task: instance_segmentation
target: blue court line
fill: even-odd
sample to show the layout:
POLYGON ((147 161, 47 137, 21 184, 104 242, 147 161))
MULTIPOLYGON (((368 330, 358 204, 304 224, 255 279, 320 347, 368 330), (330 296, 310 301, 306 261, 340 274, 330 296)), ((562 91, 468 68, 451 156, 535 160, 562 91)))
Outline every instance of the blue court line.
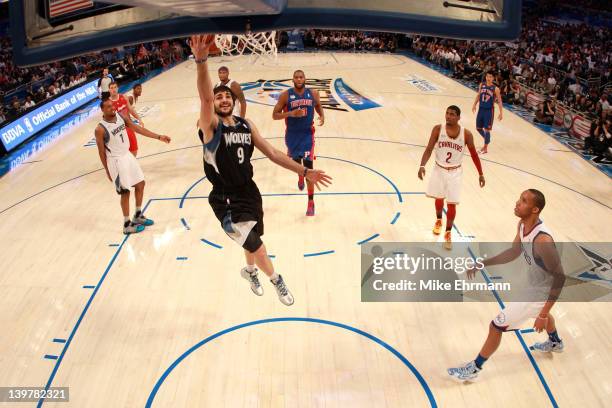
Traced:
POLYGON ((54 338, 52 341, 52 342, 57 343, 66 343, 66 340, 64 339, 54 338))
POLYGON ((185 230, 190 230, 190 227, 188 226, 186 221, 185 218, 181 218, 181 221, 184 226, 187 229, 185 230))
POLYGON ((218 249, 222 249, 223 247, 220 245, 214 243, 210 241, 205 239, 201 239, 201 241, 209 245, 218 249))
POLYGON ((312 318, 288 317, 282 318, 274 318, 258 320, 236 325, 216 333, 208 337, 197 343, 182 354, 168 367, 157 381, 150 393, 145 406, 147 408, 151 407, 158 392, 163 383, 176 367, 191 354, 199 348, 216 339, 226 334, 246 327, 262 324, 284 322, 301 322, 314 323, 332 326, 347 330, 360 335, 374 342, 389 351, 405 365, 406 365, 419 382, 427 397, 431 407, 437 407, 437 404, 430 388, 424 378, 412 363, 398 351, 390 345, 377 337, 360 329, 340 323, 332 321, 312 318))
MULTIPOLYGON (((45 386, 45 390, 49 390, 50 387, 56 375, 60 365, 76 333, 92 302, 118 256, 125 243, 130 236, 131 235, 126 235, 110 261, 100 279, 91 294, 88 300, 72 330, 58 358, 57 359, 53 369, 45 386)), ((46 399, 40 398, 37 404, 37 408, 41 408, 45 400, 46 399)), ((150 198, 142 210, 145 211, 151 202, 150 198)))
POLYGON ((535 329, 531 328, 527 329, 524 329, 520 330, 520 333, 524 334, 529 333, 535 332, 535 329))
POLYGON ((324 255, 331 254, 335 253, 335 250, 330 250, 326 251, 311 253, 306 253, 303 255, 306 259, 306 257, 311 257, 324 255))
POLYGON ((395 224, 400 216, 401 213, 399 212, 397 212, 395 216, 391 222, 390 223, 391 225, 395 224))
POLYGON ((378 233, 376 233, 371 236, 365 239, 358 242, 357 241, 357 245, 361 245, 370 241, 380 236, 380 234, 378 233))
POLYGON ((86 289, 93 289, 96 287, 93 285, 84 285, 83 288, 86 289))
POLYGON ((184 260, 188 260, 188 257, 177 257, 176 260, 182 260, 180 261, 184 260))
POLYGON ((551 403, 554 408, 558 408, 558 405, 538 365, 529 349, 526 344, 520 332, 515 330, 515 334, 528 357, 542 384, 549 398, 551 403))
POLYGON ((54 355, 44 355, 45 360, 46 359, 57 360, 58 358, 58 356, 54 355))
POLYGON ((370 171, 378 175, 386 180, 392 187, 396 193, 400 203, 403 202, 402 196, 398 188, 393 181, 386 176, 382 173, 372 168, 356 162, 344 159, 337 158, 326 156, 317 156, 317 158, 323 158, 331 160, 334 160, 351 164, 361 167, 370 171))
POLYGON ((113 243, 108 245, 110 247, 118 247, 119 245, 120 244, 113 243))
POLYGON ((185 200, 190 191, 199 183, 205 179, 206 179, 206 176, 203 177, 199 179, 190 186, 185 192, 179 203, 179 208, 182 208, 185 200))

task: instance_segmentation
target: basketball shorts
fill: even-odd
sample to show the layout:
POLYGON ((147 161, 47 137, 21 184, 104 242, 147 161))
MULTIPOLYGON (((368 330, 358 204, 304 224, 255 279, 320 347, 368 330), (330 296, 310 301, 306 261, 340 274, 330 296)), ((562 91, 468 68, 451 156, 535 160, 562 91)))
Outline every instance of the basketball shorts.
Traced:
POLYGON ((310 128, 311 129, 287 132, 285 138, 288 156, 294 159, 300 159, 313 160, 315 159, 314 152, 314 147, 315 143, 314 138, 314 127, 310 128))
POLYGON ((126 130, 128 134, 129 144, 129 151, 131 152, 135 152, 139 149, 138 148, 137 138, 135 133, 132 129, 128 128, 126 130))
POLYGON ((476 120, 476 126, 479 130, 483 129, 488 131, 492 130, 494 118, 494 109, 479 109, 476 120))
POLYGON ((446 199, 448 203, 453 203, 458 204, 460 201, 460 196, 462 184, 462 175, 463 171, 461 167, 451 170, 446 170, 435 164, 432 171, 428 184, 426 195, 433 198, 442 198, 446 199))
POLYGON ((209 196, 209 202, 225 233, 233 240, 249 252, 255 252, 262 244, 261 237, 264 233, 263 208, 261 195, 254 182, 246 187, 234 192, 221 192, 213 190, 209 196))
POLYGON ((530 319, 535 319, 539 314, 545 304, 545 301, 539 301, 537 302, 511 302, 507 303, 505 309, 501 310, 497 316, 492 321, 493 325, 502 331, 513 330, 524 328, 523 325, 530 319))
POLYGON ((118 194, 129 192, 130 188, 144 180, 144 176, 141 168, 136 158, 129 152, 121 156, 115 157, 107 156, 107 166, 116 190, 118 194))

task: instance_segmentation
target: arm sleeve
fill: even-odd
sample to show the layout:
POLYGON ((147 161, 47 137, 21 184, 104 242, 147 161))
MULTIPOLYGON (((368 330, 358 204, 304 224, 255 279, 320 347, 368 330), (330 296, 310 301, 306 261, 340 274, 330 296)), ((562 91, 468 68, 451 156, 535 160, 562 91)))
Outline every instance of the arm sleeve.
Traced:
POLYGON ((468 148, 470 152, 471 157, 477 169, 479 175, 483 175, 481 163, 478 155, 475 148, 476 147, 470 146, 468 148))

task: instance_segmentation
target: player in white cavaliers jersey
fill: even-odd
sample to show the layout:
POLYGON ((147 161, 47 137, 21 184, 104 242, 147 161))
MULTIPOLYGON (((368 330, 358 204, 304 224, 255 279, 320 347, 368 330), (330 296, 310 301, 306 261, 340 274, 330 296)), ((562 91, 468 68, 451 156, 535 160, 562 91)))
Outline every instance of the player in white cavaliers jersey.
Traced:
MULTIPOLYGON (((549 337, 545 342, 533 344, 532 348, 541 352, 563 352, 564 346, 557 332, 554 319, 550 311, 560 294, 565 282, 565 274, 552 236, 539 217, 545 205, 545 196, 537 189, 530 189, 523 192, 516 204, 514 212, 520 219, 512 247, 501 253, 482 262, 483 266, 489 266, 509 263, 522 255, 528 275, 529 288, 522 295, 526 301, 522 302, 509 302, 491 322, 489 326, 489 334, 476 359, 463 366, 448 369, 448 374, 461 381, 474 381, 487 360, 498 348, 504 331, 522 329, 521 325, 528 319, 535 318, 533 326, 536 332, 546 331, 549 337)), ((477 270, 473 269, 467 272, 468 279, 473 278, 477 270)))
POLYGON ((422 181, 425 174, 425 167, 433 151, 435 150, 435 162, 427 189, 427 196, 435 199, 436 220, 433 230, 434 235, 439 235, 441 231, 444 200, 447 200, 445 243, 445 249, 452 249, 451 232, 456 213, 456 206, 460 201, 460 196, 463 171, 461 167, 466 145, 479 174, 480 187, 484 187, 485 181, 480 161, 474 145, 472 133, 458 124, 461 111, 457 106, 453 105, 446 109, 446 125, 438 125, 433 128, 428 144, 422 156, 418 176, 422 181))
POLYGON ((136 159, 129 151, 130 144, 127 129, 128 128, 144 136, 154 138, 167 143, 171 140, 168 136, 159 135, 133 123, 116 112, 111 100, 107 98, 99 104, 103 112, 103 117, 95 130, 95 136, 100 158, 109 180, 114 183, 115 188, 120 197, 121 206, 124 218, 123 234, 137 233, 143 231, 145 226, 153 225, 153 221, 145 217, 142 211, 142 205, 145 183, 143 173, 136 159), (136 211, 131 221, 129 217, 129 204, 130 190, 133 186, 135 190, 136 211))
POLYGON ((218 69, 218 76, 220 81, 215 85, 215 89, 216 88, 222 85, 230 88, 236 99, 234 108, 233 113, 234 116, 238 116, 242 118, 246 118, 246 113, 247 103, 243 92, 239 83, 236 81, 229 78, 229 68, 223 66, 218 69))

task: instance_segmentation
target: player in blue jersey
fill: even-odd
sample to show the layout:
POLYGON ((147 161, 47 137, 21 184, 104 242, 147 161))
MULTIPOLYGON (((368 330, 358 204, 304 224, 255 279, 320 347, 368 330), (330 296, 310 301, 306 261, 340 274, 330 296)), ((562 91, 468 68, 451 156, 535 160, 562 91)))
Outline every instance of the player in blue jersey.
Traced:
MULTIPOLYGON (((309 169, 313 168, 315 138, 314 137, 315 130, 313 124, 315 110, 319 116, 319 126, 324 125, 324 113, 322 108, 318 91, 313 89, 305 88, 305 73, 301 70, 296 70, 293 75, 293 87, 281 93, 273 112, 273 120, 285 119, 286 125, 285 141, 287 146, 289 156, 295 161, 309 169)), ((311 216, 315 215, 314 196, 314 184, 306 180, 308 191, 308 203, 306 215, 311 216)), ((299 191, 304 189, 304 177, 299 175, 298 184, 299 191)))
POLYGON ((495 75, 491 72, 487 72, 485 78, 485 83, 481 83, 471 112, 475 113, 477 105, 479 106, 476 122, 476 126, 477 130, 484 139, 484 147, 478 152, 485 155, 488 151, 488 146, 490 142, 495 110, 494 103, 498 103, 499 111, 498 120, 502 121, 503 115, 503 108, 500 90, 493 82, 495 75))

